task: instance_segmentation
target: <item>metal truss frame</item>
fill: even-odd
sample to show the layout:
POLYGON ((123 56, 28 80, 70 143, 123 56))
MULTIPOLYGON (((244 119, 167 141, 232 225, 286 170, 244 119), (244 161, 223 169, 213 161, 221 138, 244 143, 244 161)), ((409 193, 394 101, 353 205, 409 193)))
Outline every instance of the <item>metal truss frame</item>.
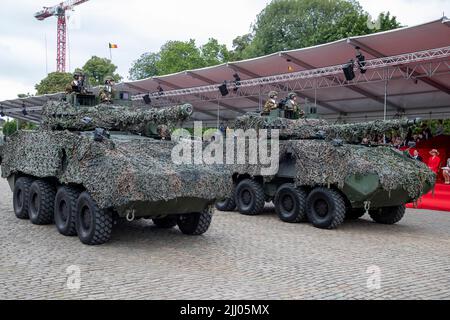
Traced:
MULTIPOLYGON (((365 64, 366 73, 357 72, 358 64, 354 66, 357 76, 353 81, 347 81, 342 78, 343 68, 346 64, 308 70, 287 74, 243 80, 237 85, 233 82, 226 84, 231 94, 237 87, 240 93, 234 98, 257 96, 262 92, 276 89, 288 89, 294 91, 302 91, 336 87, 352 86, 362 83, 374 82, 391 80, 395 77, 400 76, 405 79, 418 79, 422 77, 431 77, 437 74, 440 68, 444 67, 447 69, 443 73, 450 73, 450 62, 447 60, 450 56, 450 46, 446 47, 412 53, 389 57, 384 57, 366 61, 365 64)), ((196 101, 201 101, 218 100, 217 95, 218 89, 221 84, 216 84, 198 87, 172 90, 168 91, 148 94, 153 98, 160 100, 164 100, 173 97, 183 97, 195 95, 197 99, 201 95, 196 101)), ((133 100, 140 100, 146 94, 133 95, 133 100)))

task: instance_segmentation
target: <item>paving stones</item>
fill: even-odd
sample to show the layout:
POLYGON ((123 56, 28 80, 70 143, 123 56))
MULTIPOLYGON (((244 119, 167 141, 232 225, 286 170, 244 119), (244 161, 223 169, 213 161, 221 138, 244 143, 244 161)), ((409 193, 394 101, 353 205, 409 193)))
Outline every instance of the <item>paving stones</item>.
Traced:
POLYGON ((148 221, 118 224, 113 232, 111 243, 100 247, 84 247, 77 238, 69 238, 59 235, 54 226, 35 226, 15 218, 12 208, 12 196, 6 181, 0 180, 0 299, 262 299, 450 299, 450 213, 410 211, 400 224, 393 226, 374 225, 367 216, 358 221, 345 223, 339 230, 327 231, 316 229, 308 224, 288 224, 280 222, 269 206, 262 216, 254 217, 242 216, 236 213, 215 213, 210 231, 201 237, 184 236, 177 230, 159 230, 148 221), (379 282, 379 289, 372 286, 377 278, 379 282))

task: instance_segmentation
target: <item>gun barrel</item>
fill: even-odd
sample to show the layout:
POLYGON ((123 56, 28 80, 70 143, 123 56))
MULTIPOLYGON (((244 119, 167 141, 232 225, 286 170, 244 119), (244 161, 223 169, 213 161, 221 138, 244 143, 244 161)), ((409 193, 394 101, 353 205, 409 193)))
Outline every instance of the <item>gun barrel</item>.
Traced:
POLYGON ((247 130, 250 129, 268 129, 270 130, 279 129, 281 139, 322 139, 329 140, 340 139, 350 143, 359 143, 365 138, 371 139, 396 131, 401 135, 405 135, 409 128, 420 123, 421 119, 407 120, 409 119, 382 121, 376 121, 364 123, 348 124, 330 124, 323 120, 310 119, 292 120, 280 118, 271 118, 263 117, 257 114, 248 114, 238 119, 235 123, 235 128, 247 130))
POLYGON ((145 132, 145 127, 150 124, 161 125, 167 125, 186 120, 193 114, 193 107, 189 104, 160 109, 143 109, 120 106, 100 105, 93 107, 74 107, 69 104, 60 102, 51 102, 44 107, 43 114, 43 128, 55 130, 91 131, 97 128, 101 128, 114 131, 145 132))

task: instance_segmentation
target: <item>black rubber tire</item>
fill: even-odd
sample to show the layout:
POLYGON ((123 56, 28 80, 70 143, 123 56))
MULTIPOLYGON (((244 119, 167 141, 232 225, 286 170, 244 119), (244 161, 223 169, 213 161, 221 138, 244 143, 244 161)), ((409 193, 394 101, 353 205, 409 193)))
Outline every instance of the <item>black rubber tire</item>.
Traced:
POLYGON ((406 208, 405 204, 400 206, 394 207, 388 207, 375 210, 369 212, 370 216, 376 223, 388 225, 393 225, 399 222, 404 218, 406 212, 406 208))
POLYGON ((72 237, 77 235, 76 226, 76 222, 77 202, 80 192, 73 188, 64 186, 59 188, 55 198, 54 219, 56 227, 58 231, 61 235, 72 237))
POLYGON ((170 229, 175 227, 176 225, 177 227, 177 216, 167 216, 167 217, 159 219, 152 219, 152 220, 156 227, 160 228, 161 229, 170 229))
POLYGON ((304 190, 298 189, 292 184, 283 184, 278 190, 274 202, 275 206, 275 210, 279 217, 283 222, 292 223, 298 223, 303 222, 307 220, 306 205, 307 194, 304 190))
POLYGON ((210 226, 212 219, 212 214, 208 211, 204 211, 206 212, 180 215, 177 222, 179 228, 182 233, 188 235, 197 236, 202 235, 207 232, 210 226))
POLYGON ((29 217, 32 224, 39 225, 48 225, 54 223, 54 205, 55 201, 56 193, 55 187, 50 183, 42 180, 37 180, 33 182, 30 188, 29 199, 29 217))
POLYGON ((367 212, 363 209, 347 209, 346 215, 345 219, 350 221, 353 220, 357 220, 363 217, 366 213, 367 212))
POLYGON ((79 239, 83 244, 90 245, 101 245, 109 241, 111 237, 113 222, 112 212, 100 209, 96 203, 87 192, 82 192, 77 200, 76 219, 76 228, 79 239))
POLYGON ((255 181, 247 179, 240 182, 236 188, 235 193, 235 198, 237 209, 241 214, 245 215, 254 216, 260 214, 263 210, 265 206, 265 193, 262 185, 255 181))
POLYGON ((25 220, 29 219, 29 194, 31 186, 34 180, 30 178, 24 177, 20 177, 15 183, 13 194, 13 206, 15 214, 18 219, 25 220))
POLYGON ((332 189, 320 188, 315 188, 307 198, 307 214, 310 221, 315 227, 322 229, 336 229, 345 221, 346 209, 344 198, 340 193, 332 189))
POLYGON ((235 202, 234 198, 229 198, 225 200, 217 202, 215 206, 217 210, 224 212, 231 212, 235 210, 236 208, 236 200, 235 202))

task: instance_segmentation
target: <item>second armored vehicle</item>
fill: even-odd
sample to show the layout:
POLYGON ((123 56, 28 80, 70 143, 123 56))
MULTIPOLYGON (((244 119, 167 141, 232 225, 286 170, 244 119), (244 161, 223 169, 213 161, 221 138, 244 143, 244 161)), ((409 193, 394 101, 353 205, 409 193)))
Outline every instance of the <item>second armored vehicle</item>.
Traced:
POLYGON ((263 176, 260 172, 261 166, 236 167, 231 169, 235 186, 234 197, 227 199, 216 204, 217 209, 224 211, 232 211, 237 208, 240 213, 247 215, 259 215, 267 202, 273 202, 277 213, 282 221, 293 223, 309 220, 315 227, 327 229, 337 228, 346 219, 358 219, 368 212, 374 221, 383 224, 394 224, 400 221, 405 213, 405 204, 415 201, 431 190, 435 183, 436 177, 424 164, 410 158, 398 151, 386 146, 370 146, 368 142, 392 130, 403 131, 414 125, 415 121, 401 120, 342 125, 331 125, 322 120, 290 120, 276 116, 276 110, 271 116, 265 117, 255 114, 247 114, 236 121, 236 129, 251 129, 278 130, 280 137, 280 150, 279 169, 274 176, 263 176))

